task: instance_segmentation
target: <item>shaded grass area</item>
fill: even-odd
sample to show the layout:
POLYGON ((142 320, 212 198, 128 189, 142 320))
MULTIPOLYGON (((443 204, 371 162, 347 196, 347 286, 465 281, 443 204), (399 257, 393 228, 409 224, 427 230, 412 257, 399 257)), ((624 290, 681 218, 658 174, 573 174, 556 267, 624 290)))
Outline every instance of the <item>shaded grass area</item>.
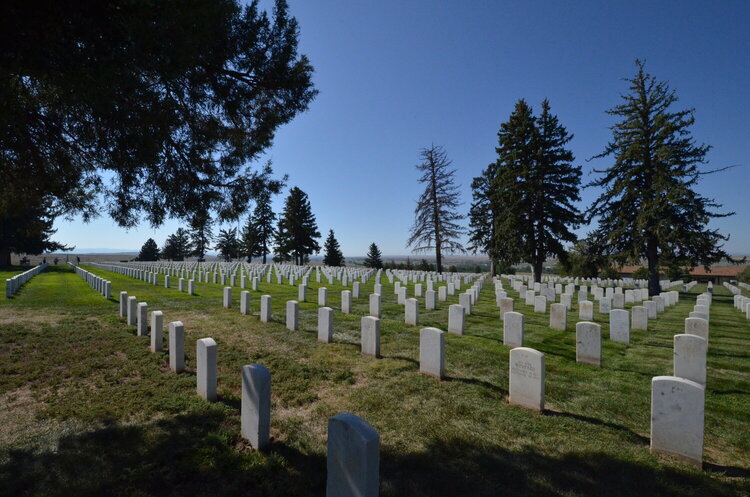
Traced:
MULTIPOLYGON (((0 302, 0 400, 8 406, 0 415, 0 495, 324 495, 326 419, 340 412, 352 412, 369 421, 381 434, 381 495, 649 495, 745 495, 750 486, 750 439, 746 433, 750 410, 750 359, 748 349, 748 322, 732 306, 731 295, 717 287, 713 306, 706 409, 706 469, 702 472, 648 452, 651 376, 672 373, 672 336, 680 331, 701 287, 696 287, 650 325, 649 332, 632 332, 630 346, 604 341, 603 369, 575 364, 575 308, 569 313, 567 332, 550 331, 547 315, 536 315, 516 297, 516 309, 526 315, 526 344, 546 353, 547 412, 538 414, 507 404, 508 349, 502 345, 502 326, 489 283, 468 320, 466 336, 446 336, 447 381, 439 382, 418 373, 418 327, 405 326, 392 286, 383 278, 382 360, 359 355, 359 323, 374 283, 365 284, 350 316, 335 312, 335 344, 317 343, 317 287, 329 287, 329 306, 339 309, 341 286, 311 282, 307 303, 301 303, 301 330, 293 333, 283 326, 285 301, 298 298, 296 286, 261 283, 259 292, 251 292, 254 315, 242 317, 237 308, 239 288, 234 289, 234 308, 221 308, 221 285, 198 283, 196 297, 94 268, 88 268, 113 282, 113 297, 123 290, 165 313, 165 324, 178 319, 186 324, 187 373, 176 375, 169 373, 166 353, 150 354, 147 337, 138 337, 117 315, 117 304, 96 294, 81 278, 60 267, 30 281, 13 302, 0 302), (268 366, 273 376, 272 447, 265 453, 254 452, 239 437, 240 369, 255 361, 268 366), (209 335, 219 343, 219 403, 208 404, 195 395, 195 340, 209 335), (258 322, 259 295, 273 295, 274 323, 258 322)), ((420 310, 421 325, 447 329, 447 305, 459 301, 456 294, 434 311, 420 310)), ((609 325, 597 314, 606 337, 609 325)))

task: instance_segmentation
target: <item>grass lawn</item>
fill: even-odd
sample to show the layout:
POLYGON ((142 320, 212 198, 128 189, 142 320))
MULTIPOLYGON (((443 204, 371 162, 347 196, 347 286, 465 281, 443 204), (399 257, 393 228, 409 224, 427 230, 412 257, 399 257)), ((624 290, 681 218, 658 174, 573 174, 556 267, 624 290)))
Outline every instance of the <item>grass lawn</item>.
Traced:
MULTIPOLYGON (((575 363, 576 303, 568 316, 568 331, 550 331, 548 314, 537 314, 510 290, 526 320, 525 345, 544 352, 546 365, 546 411, 538 414, 507 403, 509 349, 502 345, 502 327, 490 282, 467 320, 467 335, 446 337, 446 381, 439 381, 418 373, 419 327, 431 326, 447 330, 447 304, 458 303, 458 293, 433 311, 420 310, 420 326, 406 326, 392 286, 383 276, 382 359, 367 358, 359 354, 360 317, 366 315, 374 281, 364 284, 351 316, 335 312, 334 344, 317 343, 317 287, 329 287, 329 306, 340 310, 340 285, 310 283, 307 302, 300 305, 301 332, 284 328, 284 302, 297 298, 296 286, 260 283, 259 292, 251 292, 252 316, 242 316, 238 311, 239 287, 234 288, 232 309, 222 309, 222 286, 197 282, 195 297, 93 267, 86 268, 112 281, 112 300, 106 301, 68 268, 52 266, 25 285, 13 300, 0 300, 0 495, 275 496, 325 494, 327 418, 340 412, 354 412, 372 425, 381 435, 380 492, 383 496, 609 495, 736 496, 750 494, 750 324, 732 304, 732 297, 723 287, 716 288, 711 314, 703 471, 649 452, 651 377, 672 373, 672 341, 705 286, 696 286, 643 331, 632 331, 629 346, 604 339, 602 369, 575 363), (117 296, 123 290, 163 312, 165 323, 180 320, 186 325, 187 372, 177 375, 169 371, 167 353, 149 353, 149 337, 138 337, 117 314, 117 296), (258 362, 272 372, 272 445, 264 453, 255 452, 239 436, 241 366, 258 362), (218 342, 219 402, 207 403, 195 394, 195 340, 210 336, 218 342), (260 294, 273 296, 274 323, 260 323, 258 318, 260 294)), ((608 337, 606 316, 595 313, 608 337)))

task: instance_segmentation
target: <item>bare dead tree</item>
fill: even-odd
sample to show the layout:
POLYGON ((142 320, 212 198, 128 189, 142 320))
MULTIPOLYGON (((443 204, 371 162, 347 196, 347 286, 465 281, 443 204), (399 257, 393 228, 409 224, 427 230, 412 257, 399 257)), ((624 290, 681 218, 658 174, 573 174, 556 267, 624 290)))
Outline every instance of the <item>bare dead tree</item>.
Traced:
POLYGON ((422 162, 415 167, 422 173, 419 182, 425 184, 425 189, 417 201, 414 223, 410 231, 410 237, 407 242, 407 247, 413 247, 413 253, 422 253, 435 250, 437 270, 442 274, 442 251, 452 253, 466 251, 458 239, 466 230, 457 222, 464 218, 457 210, 460 205, 458 188, 455 182, 455 169, 450 169, 451 163, 443 147, 432 145, 431 147, 422 149, 420 155, 422 162))

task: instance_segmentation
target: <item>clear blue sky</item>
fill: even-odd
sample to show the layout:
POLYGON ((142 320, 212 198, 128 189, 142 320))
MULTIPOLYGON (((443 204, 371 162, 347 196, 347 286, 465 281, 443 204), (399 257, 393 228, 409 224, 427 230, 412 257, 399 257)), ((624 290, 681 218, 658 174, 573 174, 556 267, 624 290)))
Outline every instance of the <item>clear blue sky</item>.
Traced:
MULTIPOLYGON (((346 256, 363 255, 374 240, 386 255, 409 253, 405 245, 419 188, 415 167, 421 147, 443 144, 456 169, 467 211, 471 200, 470 181, 487 164, 495 160, 496 132, 519 98, 526 98, 537 110, 542 99, 549 98, 554 113, 575 137, 570 145, 588 180, 592 167, 606 167, 607 161, 585 161, 605 147, 613 120, 603 112, 617 103, 635 69, 634 58, 646 59, 648 71, 677 90, 680 107, 695 107, 697 120, 692 132, 697 141, 712 145, 709 166, 740 165, 731 171, 705 177, 698 188, 702 194, 715 198, 738 215, 712 223, 732 238, 725 247, 732 253, 750 254, 750 45, 750 2, 644 1, 581 2, 487 1, 377 1, 363 2, 290 0, 291 10, 301 26, 300 47, 315 67, 314 82, 320 93, 307 112, 279 130, 268 155, 277 174, 289 174, 289 186, 298 186, 308 194, 322 234, 333 228, 346 256)), ((59 241, 83 248, 139 248, 149 236, 160 243, 180 225, 175 220, 154 231, 146 225, 127 233, 105 217, 90 224, 57 222, 59 241)), ((587 207, 598 192, 586 189, 580 207, 587 207)), ((282 205, 282 195, 274 203, 277 211, 282 205)))

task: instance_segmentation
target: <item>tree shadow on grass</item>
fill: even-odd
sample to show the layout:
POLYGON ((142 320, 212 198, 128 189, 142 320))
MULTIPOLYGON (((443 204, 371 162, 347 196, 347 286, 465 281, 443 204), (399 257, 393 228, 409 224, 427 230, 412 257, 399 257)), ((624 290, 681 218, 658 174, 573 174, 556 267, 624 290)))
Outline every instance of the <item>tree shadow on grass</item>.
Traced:
POLYGON ((325 486, 325 458, 321 455, 307 455, 276 441, 264 454, 242 448, 245 444, 222 427, 226 420, 222 413, 211 411, 178 416, 147 425, 126 426, 114 424, 92 432, 62 438, 56 451, 40 453, 24 450, 14 450, 0 456, 0 496, 44 495, 49 496, 117 496, 121 495, 186 496, 205 496, 216 497, 242 495, 274 496, 289 495, 323 495, 325 486))
POLYGON ((424 452, 401 454, 384 451, 381 460, 381 496, 421 496, 440 497, 455 496, 476 497, 509 495, 520 496, 616 496, 740 496, 747 490, 747 482, 718 480, 705 473, 699 473, 677 467, 657 466, 616 457, 604 452, 570 453, 559 455, 544 454, 532 447, 510 450, 494 446, 485 446, 460 439, 433 441, 424 452))

